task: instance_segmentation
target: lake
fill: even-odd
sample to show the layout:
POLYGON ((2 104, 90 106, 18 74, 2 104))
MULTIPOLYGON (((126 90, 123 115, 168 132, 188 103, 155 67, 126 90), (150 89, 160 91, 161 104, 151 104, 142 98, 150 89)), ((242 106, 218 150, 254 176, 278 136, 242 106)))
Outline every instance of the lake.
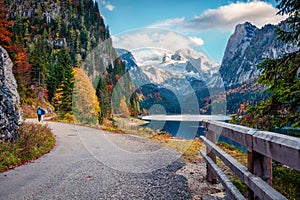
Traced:
MULTIPOLYGON (((227 116, 215 115, 217 116, 207 115, 183 115, 185 116, 177 115, 159 115, 153 116, 146 116, 141 118, 149 122, 143 125, 143 127, 148 127, 154 130, 161 130, 165 131, 169 133, 173 136, 178 138, 189 139, 193 139, 202 135, 205 136, 205 130, 202 126, 200 120, 207 120, 228 121, 230 118, 227 116)), ((224 137, 220 136, 217 141, 225 142, 234 146, 246 152, 246 148, 239 144, 224 137)))

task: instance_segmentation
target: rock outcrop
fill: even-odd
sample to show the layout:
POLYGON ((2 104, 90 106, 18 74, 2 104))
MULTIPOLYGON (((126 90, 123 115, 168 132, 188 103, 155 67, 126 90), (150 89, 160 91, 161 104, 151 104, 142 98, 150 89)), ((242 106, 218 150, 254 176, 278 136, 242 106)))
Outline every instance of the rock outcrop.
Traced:
POLYGON ((266 25, 260 29, 251 24, 247 22, 246 23, 237 25, 234 34, 230 38, 227 45, 222 62, 220 69, 220 73, 226 87, 233 87, 236 85, 242 84, 252 79, 256 79, 260 72, 257 67, 265 58, 275 59, 281 57, 283 54, 293 52, 297 50, 296 46, 292 44, 287 44, 283 42, 277 40, 277 35, 275 31, 278 26, 282 29, 287 29, 285 21, 275 26, 273 25, 266 25))
POLYGON ((13 64, 6 50, 0 46, 0 139, 15 139, 17 136, 17 129, 19 125, 20 117, 20 102, 19 95, 17 91, 17 85, 16 81, 12 72, 13 64))

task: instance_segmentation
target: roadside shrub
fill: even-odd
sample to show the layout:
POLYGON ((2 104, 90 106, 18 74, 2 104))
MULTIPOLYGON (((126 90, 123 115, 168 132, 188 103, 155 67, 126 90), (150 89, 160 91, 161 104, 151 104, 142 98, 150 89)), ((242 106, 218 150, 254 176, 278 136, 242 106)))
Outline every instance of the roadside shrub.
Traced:
POLYGON ((1 172, 19 165, 23 163, 39 157, 44 154, 48 152, 52 149, 55 144, 55 139, 49 127, 44 125, 38 124, 24 123, 19 129, 19 135, 16 141, 12 142, 8 142, 0 141, 0 172, 1 172))

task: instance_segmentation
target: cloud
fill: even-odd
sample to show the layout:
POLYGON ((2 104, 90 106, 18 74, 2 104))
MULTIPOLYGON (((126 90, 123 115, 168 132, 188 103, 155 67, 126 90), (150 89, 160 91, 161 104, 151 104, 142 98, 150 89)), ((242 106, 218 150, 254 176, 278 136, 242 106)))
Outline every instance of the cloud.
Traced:
POLYGON ((117 35, 112 36, 113 46, 116 48, 121 48, 126 49, 130 51, 134 51, 138 49, 162 49, 168 52, 175 52, 176 50, 183 49, 198 47, 204 44, 204 42, 201 38, 197 37, 187 37, 183 35, 173 31, 157 28, 144 28, 130 31, 117 35))
POLYGON ((112 11, 114 10, 115 6, 112 5, 108 3, 105 7, 107 10, 112 11))
POLYGON ((157 55, 162 55, 165 53, 173 53, 180 49, 196 49, 201 50, 201 45, 205 44, 201 38, 197 37, 187 37, 174 31, 167 30, 158 28, 144 28, 126 32, 121 34, 112 36, 113 46, 116 48, 124 49, 128 50, 132 53, 139 64, 145 64, 144 60, 149 60, 152 62, 161 62, 161 58, 157 55))
POLYGON ((206 30, 213 29, 217 29, 225 31, 233 31, 236 25, 242 23, 249 22, 259 27, 261 27, 266 24, 276 24, 283 20, 287 18, 287 16, 280 16, 275 14, 279 11, 271 5, 265 2, 256 0, 254 1, 231 3, 227 5, 219 7, 215 9, 209 9, 205 11, 201 14, 197 16, 192 19, 180 18, 169 19, 150 25, 150 27, 171 28, 185 32, 206 30))
POLYGON ((190 40, 194 42, 196 42, 194 43, 198 46, 202 46, 204 43, 203 39, 202 39, 198 37, 189 37, 190 40))
POLYGON ((104 8, 105 8, 110 11, 113 11, 115 9, 115 5, 114 7, 110 2, 103 1, 102 4, 103 2, 104 8))
POLYGON ((254 1, 250 2, 244 2, 232 3, 228 5, 220 7, 216 9, 209 9, 200 15, 191 20, 185 21, 183 25, 186 28, 194 30, 214 29, 229 30, 233 30, 236 25, 247 21, 259 27, 269 23, 274 24, 278 23, 286 18, 286 16, 282 16, 276 15, 277 11, 272 5, 265 2, 259 1, 254 1))
POLYGON ((185 18, 183 17, 179 18, 177 18, 169 19, 155 23, 148 26, 148 27, 161 28, 172 27, 177 26, 181 24, 185 21, 185 18))

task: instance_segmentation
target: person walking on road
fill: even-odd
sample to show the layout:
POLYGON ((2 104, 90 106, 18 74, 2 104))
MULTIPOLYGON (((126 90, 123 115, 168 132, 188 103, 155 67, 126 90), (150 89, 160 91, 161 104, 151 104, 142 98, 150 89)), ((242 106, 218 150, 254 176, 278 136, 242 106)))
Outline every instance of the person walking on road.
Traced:
POLYGON ((42 118, 42 115, 45 113, 43 109, 39 106, 37 110, 38 120, 40 122, 42 118))

